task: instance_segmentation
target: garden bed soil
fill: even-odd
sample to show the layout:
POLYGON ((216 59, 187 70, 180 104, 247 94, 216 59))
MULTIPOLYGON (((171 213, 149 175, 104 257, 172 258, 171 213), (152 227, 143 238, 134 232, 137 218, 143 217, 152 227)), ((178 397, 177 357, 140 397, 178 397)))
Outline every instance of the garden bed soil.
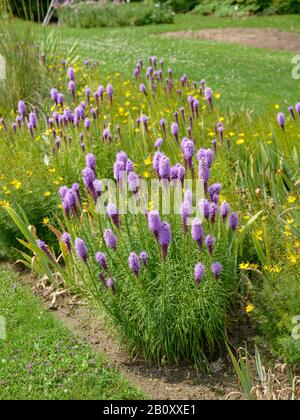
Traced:
POLYGON ((143 391, 150 399, 159 400, 198 400, 237 399, 241 398, 233 369, 230 363, 229 359, 225 360, 219 359, 211 364, 211 374, 201 374, 193 366, 186 364, 175 366, 160 367, 147 365, 141 360, 132 358, 113 336, 113 331, 108 328, 104 318, 93 310, 89 309, 85 303, 70 295, 64 290, 55 291, 41 282, 28 275, 23 275, 19 277, 23 284, 31 287, 34 294, 42 297, 47 308, 71 330, 73 334, 89 344, 97 351, 105 355, 107 359, 107 367, 115 368, 134 385, 143 391))
POLYGON ((215 41, 219 42, 239 44, 257 48, 263 48, 277 50, 284 50, 300 54, 300 34, 290 32, 286 32, 269 29, 247 28, 226 28, 222 29, 208 29, 196 31, 189 31, 167 32, 162 35, 169 38, 189 38, 215 41))

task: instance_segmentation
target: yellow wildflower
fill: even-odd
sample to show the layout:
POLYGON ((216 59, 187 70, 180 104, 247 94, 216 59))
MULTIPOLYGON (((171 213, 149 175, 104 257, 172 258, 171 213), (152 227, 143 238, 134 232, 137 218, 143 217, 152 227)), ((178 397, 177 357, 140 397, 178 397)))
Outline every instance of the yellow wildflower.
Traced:
POLYGON ((44 197, 48 198, 49 197, 51 196, 51 192, 48 191, 44 193, 44 197))
POLYGON ((49 223, 49 218, 48 217, 44 217, 42 222, 44 226, 45 225, 49 223))
POLYGON ((252 312, 253 312, 254 308, 254 305, 252 304, 248 304, 245 309, 248 314, 252 312))

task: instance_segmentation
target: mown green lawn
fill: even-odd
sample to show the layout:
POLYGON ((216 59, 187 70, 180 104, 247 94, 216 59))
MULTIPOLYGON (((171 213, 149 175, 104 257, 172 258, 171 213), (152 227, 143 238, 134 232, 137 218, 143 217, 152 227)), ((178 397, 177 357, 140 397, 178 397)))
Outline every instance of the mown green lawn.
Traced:
POLYGON ((12 273, 0 268, 0 315, 6 319, 7 327, 7 340, 0 339, 0 400, 9 399, 121 399, 141 399, 143 394, 127 383, 118 372, 111 368, 105 367, 105 358, 97 354, 87 345, 77 339, 58 321, 46 310, 38 299, 17 282, 16 278, 12 273))
POLYGON ((246 19, 217 18, 188 15, 177 15, 174 24, 127 28, 111 28, 81 29, 62 27, 51 27, 62 39, 65 51, 74 43, 78 41, 78 52, 81 59, 88 58, 99 61, 101 65, 101 71, 105 74, 112 72, 120 71, 123 77, 132 77, 132 72, 137 59, 141 58, 146 59, 150 55, 156 55, 163 58, 172 69, 177 77, 186 72, 191 79, 199 80, 205 78, 210 86, 222 93, 224 104, 232 109, 239 110, 243 107, 250 109, 258 113, 263 113, 270 110, 274 103, 286 101, 293 104, 300 99, 300 80, 293 80, 291 73, 293 67, 291 60, 295 54, 283 51, 275 51, 199 40, 181 39, 167 39, 160 36, 163 32, 183 30, 193 30, 207 28, 236 27, 257 27, 300 32, 300 15, 255 17, 246 19))

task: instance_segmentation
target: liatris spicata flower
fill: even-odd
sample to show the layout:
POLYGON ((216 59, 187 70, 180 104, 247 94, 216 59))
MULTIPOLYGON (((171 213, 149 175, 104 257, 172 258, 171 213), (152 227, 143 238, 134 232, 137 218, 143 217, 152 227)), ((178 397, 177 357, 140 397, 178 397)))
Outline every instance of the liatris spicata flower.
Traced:
POLYGON ((85 118, 84 125, 84 126, 88 131, 90 129, 91 125, 90 119, 89 118, 85 118))
POLYGON ((156 148, 160 148, 158 147, 162 146, 163 142, 163 139, 162 138, 158 138, 155 143, 154 146, 156 148))
POLYGON ((216 216, 218 211, 218 207, 216 203, 215 202, 211 202, 209 205, 209 218, 212 224, 214 224, 216 219, 216 216))
POLYGON ((75 217, 77 214, 77 196, 75 192, 71 189, 69 190, 68 190, 64 198, 64 202, 68 204, 68 206, 72 212, 75 217))
POLYGON ((100 272, 99 277, 100 280, 103 285, 106 286, 105 275, 103 272, 100 272))
POLYGON ((85 92, 87 102, 90 106, 91 89, 88 87, 86 87, 85 92))
POLYGON ((119 182, 123 179, 123 175, 124 175, 126 171, 126 167, 124 167, 124 162, 120 161, 116 161, 114 164, 114 177, 117 182, 119 182))
POLYGON ((61 242, 65 244, 68 251, 69 253, 71 250, 71 237, 69 233, 65 232, 61 235, 61 242))
POLYGON ((158 151, 157 150, 154 154, 152 163, 153 167, 153 168, 156 172, 159 177, 159 165, 160 159, 164 156, 163 153, 162 153, 158 151))
POLYGON ((202 279, 204 275, 205 269, 204 265, 201 263, 197 263, 194 270, 194 278, 197 285, 199 285, 199 284, 202 279))
POLYGON ((138 276, 141 266, 140 268, 140 263, 138 255, 135 253, 131 253, 129 256, 128 261, 129 267, 131 271, 133 271, 134 274, 138 276))
POLYGON ((26 106, 24 101, 19 101, 18 106, 18 113, 24 118, 26 114, 26 106))
POLYGON ((117 246, 117 238, 115 234, 110 229, 106 229, 104 232, 104 239, 107 247, 112 249, 115 250, 117 246))
POLYGON ((103 191, 103 185, 101 181, 102 180, 95 179, 95 182, 94 180, 93 185, 95 193, 95 198, 99 198, 101 195, 103 191))
POLYGON ((174 136, 177 143, 178 143, 178 136, 179 128, 177 123, 172 123, 171 128, 171 132, 173 136, 174 136))
POLYGON ((221 273, 223 268, 221 264, 218 262, 213 262, 211 266, 211 270, 216 280, 217 279, 218 279, 221 273))
POLYGON ((296 111, 299 115, 300 117, 300 102, 295 105, 295 109, 296 111))
POLYGON ((146 87, 142 82, 139 87, 141 93, 142 93, 147 96, 146 87))
POLYGON ((284 130, 285 128, 285 118, 284 113, 281 112, 277 114, 277 121, 279 126, 284 130))
POLYGON ((210 255, 212 255, 213 251, 214 243, 215 245, 215 240, 213 236, 209 234, 209 235, 206 236, 205 241, 206 246, 210 255))
POLYGON ((75 73, 73 68, 71 66, 69 69, 68 67, 67 75, 70 81, 75 81, 75 73))
POLYGON ((45 242, 41 240, 37 240, 36 243, 38 247, 47 257, 53 261, 54 261, 54 259, 50 252, 48 247, 45 242))
POLYGON ((98 252, 97 254, 96 252, 95 258, 96 262, 106 271, 108 270, 108 266, 107 259, 106 255, 102 252, 98 252))
POLYGON ((193 169, 193 162, 192 160, 195 152, 194 143, 193 141, 187 138, 182 139, 181 148, 183 156, 183 159, 185 163, 186 167, 188 167, 191 169, 193 169))
POLYGON ((129 191, 135 194, 137 193, 140 185, 140 179, 138 175, 134 172, 130 172, 128 175, 128 187, 129 191))
POLYGON ((106 90, 107 94, 109 97, 111 105, 112 105, 113 92, 113 88, 111 84, 109 83, 107 86, 106 90))
POLYGON ((106 211, 107 216, 111 219, 114 225, 119 228, 120 226, 119 217, 119 213, 117 207, 112 203, 108 203, 106 211))
POLYGON ((122 151, 118 153, 117 152, 116 159, 118 161, 124 162, 123 163, 125 168, 126 163, 128 159, 128 158, 127 154, 123 151, 122 151))
POLYGON ((209 217, 209 201, 205 199, 200 199, 202 200, 199 200, 198 206, 202 217, 205 217, 207 220, 209 217))
POLYGON ((165 222, 163 222, 160 224, 159 233, 159 242, 162 248, 162 254, 164 259, 166 258, 169 246, 170 246, 172 239, 171 227, 169 223, 165 222))
POLYGON ((76 238, 75 241, 75 245, 76 255, 85 263, 87 263, 88 257, 88 251, 85 242, 80 238, 76 238))
POLYGON ((116 287, 114 279, 110 278, 108 278, 106 282, 106 287, 111 290, 114 295, 116 292, 116 287))
POLYGON ((202 249, 204 237, 204 230, 202 225, 200 219, 197 218, 193 220, 192 225, 191 231, 192 237, 193 240, 196 241, 200 250, 202 249))
POLYGON ((161 223, 160 213, 156 210, 153 210, 148 213, 148 225, 150 230, 154 235, 156 238, 157 240, 159 237, 159 233, 161 225, 162 221, 161 223))
POLYGON ((229 217, 228 223, 230 228, 234 231, 237 229, 238 225, 238 217, 236 213, 231 213, 229 217))
POLYGON ((213 109, 212 98, 212 90, 208 87, 206 87, 204 92, 205 96, 206 99, 209 105, 211 110, 213 109))
POLYGON ((51 96, 51 98, 55 104, 59 103, 57 101, 58 97, 58 93, 57 89, 53 88, 52 88, 50 92, 51 96))
POLYGON ((210 169, 207 161, 203 159, 199 162, 198 174, 199 178, 203 183, 205 193, 207 190, 207 186, 210 176, 210 169))
POLYGON ((187 231, 187 226, 188 216, 189 218, 192 214, 192 204, 190 201, 186 200, 181 204, 181 213, 183 230, 183 234, 186 235, 187 231))
POLYGON ((142 251, 139 256, 139 258, 142 263, 145 267, 148 265, 148 259, 149 261, 148 253, 146 251, 142 251))
POLYGON ((59 191, 59 195, 60 195, 62 199, 64 199, 67 192, 68 192, 68 188, 67 186, 63 186, 61 187, 60 187, 59 191))
POLYGON ((230 211, 230 205, 229 203, 225 201, 226 202, 222 202, 220 208, 220 214, 223 221, 226 219, 230 211))
POLYGON ((160 178, 163 179, 168 180, 170 179, 171 171, 170 161, 166 156, 162 156, 159 161, 159 166, 158 173, 160 178))
POLYGON ((177 179, 181 181, 181 183, 183 183, 185 178, 185 169, 181 164, 177 163, 173 169, 177 179))
POLYGON ((197 154, 197 158, 200 163, 203 160, 205 160, 210 168, 212 166, 213 160, 214 155, 212 150, 210 149, 199 149, 199 150, 197 154))
POLYGON ((64 102, 64 95, 60 93, 59 93, 57 97, 57 101, 59 105, 63 106, 64 102))
POLYGON ((96 164, 96 158, 94 154, 90 153, 86 156, 86 166, 91 169, 92 169, 95 174, 96 164))
POLYGON ((133 163, 129 158, 126 163, 126 167, 125 169, 128 174, 132 172, 134 172, 134 165, 133 163))
POLYGON ((163 118, 159 120, 161 121, 159 122, 165 136, 166 134, 166 120, 163 118))
POLYGON ((75 99, 75 82, 71 80, 69 83, 69 90, 72 97, 74 101, 75 99))
POLYGON ((214 183, 216 184, 212 184, 208 189, 208 192, 210 196, 211 200, 213 200, 213 198, 215 195, 219 195, 221 191, 222 187, 223 186, 219 183, 214 183))
POLYGON ((93 197, 94 195, 94 190, 93 183, 95 180, 95 174, 93 170, 91 168, 87 167, 82 171, 82 175, 83 181, 85 185, 91 194, 93 197))

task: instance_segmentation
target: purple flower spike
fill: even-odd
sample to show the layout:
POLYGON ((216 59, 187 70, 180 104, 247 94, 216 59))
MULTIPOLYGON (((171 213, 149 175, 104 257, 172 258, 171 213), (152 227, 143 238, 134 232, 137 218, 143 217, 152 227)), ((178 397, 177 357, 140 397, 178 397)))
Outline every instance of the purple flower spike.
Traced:
POLYGON ((139 256, 139 258, 142 263, 145 267, 148 265, 148 259, 149 261, 148 253, 146 251, 142 251, 139 256))
POLYGON ((24 101, 19 101, 18 106, 18 113, 23 117, 25 117, 26 113, 26 106, 24 101))
POLYGON ((166 156, 162 156, 159 161, 159 166, 158 173, 161 179, 165 179, 168 180, 170 179, 171 171, 170 161, 166 156))
POLYGON ((220 214, 222 218, 223 222, 226 219, 230 211, 230 204, 227 202, 222 202, 220 208, 220 214))
POLYGON ((90 129, 91 125, 90 119, 89 118, 85 118, 84 125, 84 126, 88 131, 90 129))
POLYGON ((289 112, 293 120, 295 120, 296 119, 293 106, 289 106, 288 109, 289 112))
POLYGON ((108 278, 106 282, 106 287, 111 290, 114 295, 116 292, 116 285, 114 279, 110 278, 108 278))
POLYGON ((194 278, 197 285, 199 285, 200 281, 202 280, 204 275, 205 269, 204 265, 201 263, 197 263, 194 270, 194 278))
POLYGON ((205 243, 207 248, 210 255, 212 255, 213 251, 214 243, 215 245, 215 240, 213 236, 211 235, 207 235, 205 239, 205 243))
POLYGON ((95 259, 98 264, 106 271, 108 270, 108 267, 107 258, 105 254, 101 252, 99 252, 95 255, 95 259))
POLYGON ((57 102, 58 96, 58 91, 54 88, 52 88, 50 92, 51 96, 51 98, 55 104, 59 103, 57 102))
POLYGON ((50 252, 48 247, 45 242, 41 240, 37 240, 36 243, 38 247, 47 257, 53 261, 54 259, 50 252))
POLYGON ((106 91, 109 97, 110 101, 111 105, 112 104, 113 90, 113 88, 111 84, 109 83, 107 86, 106 91))
POLYGON ((228 223, 230 228, 234 231, 237 229, 238 225, 238 217, 236 213, 231 213, 229 217, 228 223))
POLYGON ((216 280, 217 279, 218 279, 221 273, 223 268, 221 264, 218 262, 214 262, 211 266, 211 270, 216 280))
POLYGON ((106 229, 104 232, 104 239, 107 247, 112 249, 115 250, 117 246, 117 238, 115 234, 109 229, 106 229))
POLYGON ((68 68, 67 74, 70 81, 75 81, 75 74, 74 69, 70 67, 71 68, 68 68))
POLYGON ((171 128, 171 132, 178 144, 178 135, 179 129, 178 124, 174 122, 173 124, 172 122, 171 128))
POLYGON ((215 222, 218 210, 218 207, 216 203, 215 202, 211 202, 209 205, 209 217, 212 224, 216 223, 215 222))
POLYGON ((207 101, 209 105, 211 110, 213 109, 212 100, 212 90, 208 87, 206 88, 205 89, 204 94, 207 101))
POLYGON ((162 146, 163 142, 163 139, 162 138, 158 138, 155 143, 154 146, 156 148, 160 148, 158 147, 162 146))
POLYGON ((284 130, 285 128, 285 118, 284 113, 281 112, 277 114, 277 121, 279 126, 284 130))
POLYGON ((148 225, 150 230, 154 235, 157 238, 155 239, 159 239, 159 233, 162 221, 161 223, 160 213, 156 210, 153 210, 148 213, 148 225))
POLYGON ((164 259, 166 258, 168 251, 168 249, 171 243, 172 239, 171 227, 169 223, 165 222, 162 222, 160 226, 159 233, 159 242, 162 248, 162 255, 164 259))
POLYGON ((295 105, 295 109, 296 111, 299 115, 300 117, 300 102, 295 105))
POLYGON ((91 168, 87 167, 82 171, 82 175, 83 181, 85 185, 92 195, 93 195, 94 191, 93 183, 95 180, 95 174, 93 170, 91 168))
POLYGON ((88 253, 87 248, 85 243, 82 239, 78 238, 76 238, 75 241, 75 248, 77 256, 85 263, 87 263, 88 255, 88 253))
POLYGON ((128 261, 129 267, 131 271, 132 271, 137 277, 139 273, 141 268, 140 265, 140 261, 138 255, 135 253, 131 253, 129 256, 128 261))
POLYGON ((86 163, 87 167, 91 169, 95 172, 96 166, 96 159, 94 154, 90 153, 86 156, 86 163))
POLYGON ((66 232, 61 235, 61 242, 63 242, 66 246, 69 253, 71 250, 71 237, 69 233, 66 232))
POLYGON ((107 215, 112 221, 115 226, 119 228, 120 227, 119 214, 117 207, 112 203, 108 203, 106 211, 107 211, 107 215))
POLYGON ((141 93, 142 93, 147 96, 146 87, 143 83, 141 83, 139 88, 141 93))
POLYGON ((192 223, 192 226, 191 231, 193 240, 196 241, 200 250, 202 249, 204 237, 204 230, 200 220, 196 218, 192 223))
POLYGON ((209 205, 209 201, 205 199, 201 199, 198 204, 201 215, 201 216, 206 218, 207 220, 209 217, 209 211, 210 207, 209 205))

